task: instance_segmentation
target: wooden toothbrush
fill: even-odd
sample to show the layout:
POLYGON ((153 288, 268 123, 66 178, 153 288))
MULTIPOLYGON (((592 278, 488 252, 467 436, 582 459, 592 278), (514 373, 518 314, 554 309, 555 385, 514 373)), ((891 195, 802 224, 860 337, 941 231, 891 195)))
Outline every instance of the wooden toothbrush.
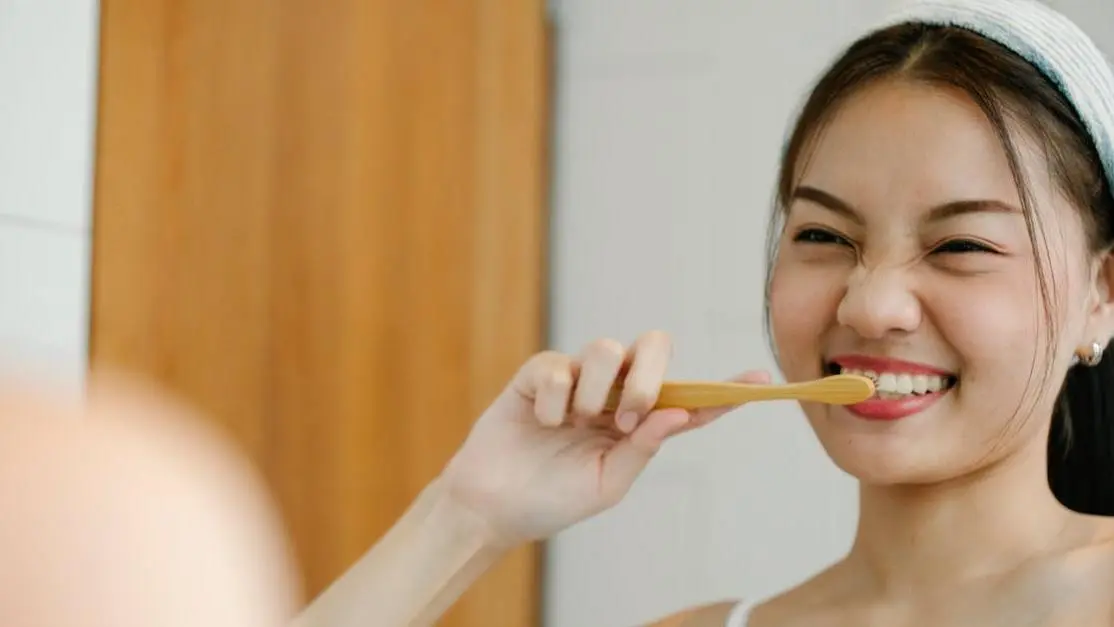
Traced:
MULTIPOLYGON (((667 381, 663 383, 654 409, 671 408, 693 409, 732 406, 750 402, 774 400, 795 400, 837 405, 847 405, 861 402, 873 396, 875 389, 873 381, 865 376, 841 374, 806 382, 782 384, 760 384, 725 382, 683 381, 667 381)), ((611 390, 605 407, 607 411, 614 411, 617 407, 622 391, 621 383, 611 390)))

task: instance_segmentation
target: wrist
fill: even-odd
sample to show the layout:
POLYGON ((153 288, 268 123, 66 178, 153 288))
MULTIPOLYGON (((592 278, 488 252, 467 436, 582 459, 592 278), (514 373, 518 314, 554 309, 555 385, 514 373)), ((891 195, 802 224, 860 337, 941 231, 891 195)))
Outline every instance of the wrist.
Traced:
POLYGON ((432 625, 472 583, 504 556, 506 549, 497 539, 484 519, 452 498, 443 481, 436 479, 426 487, 403 516, 363 558, 304 612, 299 626, 310 627, 370 625, 399 626, 405 625, 420 626, 432 625))
POLYGON ((428 509, 428 521, 436 529, 438 534, 459 544, 470 547, 483 554, 491 556, 499 556, 513 549, 517 543, 502 533, 492 524, 491 520, 461 499, 448 478, 440 476, 427 487, 428 509))

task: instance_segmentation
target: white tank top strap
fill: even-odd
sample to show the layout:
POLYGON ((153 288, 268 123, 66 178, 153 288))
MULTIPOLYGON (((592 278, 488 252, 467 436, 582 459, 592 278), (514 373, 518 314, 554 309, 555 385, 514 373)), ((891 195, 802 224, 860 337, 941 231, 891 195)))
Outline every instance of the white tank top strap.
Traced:
POLYGON ((751 611, 755 604, 745 601, 741 601, 734 606, 729 614, 724 627, 747 627, 751 611))

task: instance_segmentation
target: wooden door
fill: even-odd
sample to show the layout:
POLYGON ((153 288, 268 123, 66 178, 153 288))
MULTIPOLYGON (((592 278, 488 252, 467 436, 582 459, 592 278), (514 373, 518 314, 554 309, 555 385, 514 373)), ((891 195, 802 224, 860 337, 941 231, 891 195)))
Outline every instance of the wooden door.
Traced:
MULTIPOLYGON (((311 597, 347 568, 383 533, 457 448, 471 423, 521 362, 543 343, 547 62, 543 0, 102 0, 100 100, 95 195, 91 348, 93 362, 149 374, 192 401, 229 429, 267 476, 291 528, 311 597)), ((443 624, 451 626, 519 627, 537 622, 539 552, 533 547, 514 554, 466 595, 443 624)))

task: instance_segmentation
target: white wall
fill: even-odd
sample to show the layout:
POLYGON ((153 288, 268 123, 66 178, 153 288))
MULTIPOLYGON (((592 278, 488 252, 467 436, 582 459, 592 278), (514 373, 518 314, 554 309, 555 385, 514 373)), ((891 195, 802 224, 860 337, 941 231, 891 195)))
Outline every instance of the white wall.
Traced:
POLYGON ((0 0, 0 367, 60 377, 67 382, 81 382, 87 354, 92 167, 95 118, 98 4, 95 0, 0 0))
MULTIPOLYGON (((677 351, 672 377, 718 378, 751 368, 773 368, 761 326, 763 246, 777 157, 789 119, 809 84, 838 51, 892 4, 889 0, 781 0, 772 3, 731 0, 566 0, 555 3, 560 32, 553 278, 552 342, 568 352, 601 335, 629 341, 640 331, 661 327, 674 333, 677 351)), ((856 517, 855 484, 831 465, 793 404, 748 407, 708 428, 671 442, 620 507, 554 538, 547 558, 546 627, 622 627, 641 623, 688 605, 726 598, 760 598, 790 586, 841 555, 849 545, 856 517)), ((1114 50, 1114 3, 1109 0, 1063 0, 1051 3, 1080 21, 1109 50, 1114 50)))

